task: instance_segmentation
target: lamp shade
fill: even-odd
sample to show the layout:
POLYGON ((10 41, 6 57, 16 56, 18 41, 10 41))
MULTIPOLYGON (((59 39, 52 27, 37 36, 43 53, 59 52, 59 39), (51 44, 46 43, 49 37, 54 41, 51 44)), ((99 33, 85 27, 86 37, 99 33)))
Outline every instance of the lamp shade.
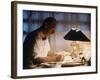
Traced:
POLYGON ((79 30, 75 29, 71 29, 64 37, 65 40, 69 40, 78 41, 91 41, 79 30))

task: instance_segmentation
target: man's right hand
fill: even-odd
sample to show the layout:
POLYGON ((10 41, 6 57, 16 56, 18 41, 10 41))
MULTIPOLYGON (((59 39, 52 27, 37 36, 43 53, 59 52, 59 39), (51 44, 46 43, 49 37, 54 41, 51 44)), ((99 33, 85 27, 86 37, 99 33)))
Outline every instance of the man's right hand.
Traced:
POLYGON ((64 56, 62 55, 56 55, 56 61, 63 61, 64 60, 64 56))

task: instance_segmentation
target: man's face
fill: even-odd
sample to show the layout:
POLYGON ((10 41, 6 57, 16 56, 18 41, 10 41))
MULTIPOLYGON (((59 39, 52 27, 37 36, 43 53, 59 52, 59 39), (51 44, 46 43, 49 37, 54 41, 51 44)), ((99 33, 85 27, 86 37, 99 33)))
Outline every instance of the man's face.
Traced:
POLYGON ((49 29, 49 34, 54 34, 55 32, 55 28, 51 28, 53 29, 49 29))
POLYGON ((54 34, 55 33, 56 23, 53 23, 49 26, 52 28, 49 28, 48 32, 49 30, 49 34, 54 34))
POLYGON ((48 34, 48 36, 55 33, 56 25, 56 21, 53 21, 45 25, 47 28, 45 28, 45 31, 44 31, 47 36, 48 34))

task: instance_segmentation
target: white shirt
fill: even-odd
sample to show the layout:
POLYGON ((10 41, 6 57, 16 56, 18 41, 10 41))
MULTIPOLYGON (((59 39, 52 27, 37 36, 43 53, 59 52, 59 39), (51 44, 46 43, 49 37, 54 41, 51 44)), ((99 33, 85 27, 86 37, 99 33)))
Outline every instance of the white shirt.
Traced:
POLYGON ((33 58, 42 57, 46 57, 48 53, 49 50, 50 52, 50 47, 49 42, 47 37, 46 40, 43 40, 41 35, 39 35, 39 39, 38 37, 34 46, 34 50, 33 48, 34 51, 33 52, 35 53, 35 57, 33 58))

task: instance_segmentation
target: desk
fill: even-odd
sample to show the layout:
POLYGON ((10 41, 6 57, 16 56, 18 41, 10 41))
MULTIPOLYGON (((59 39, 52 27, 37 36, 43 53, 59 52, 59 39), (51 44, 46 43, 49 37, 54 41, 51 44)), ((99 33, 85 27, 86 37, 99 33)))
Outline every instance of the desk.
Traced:
POLYGON ((48 62, 39 64, 36 65, 32 65, 31 68, 52 68, 65 67, 71 67, 80 66, 84 66, 84 64, 80 62, 48 62))

